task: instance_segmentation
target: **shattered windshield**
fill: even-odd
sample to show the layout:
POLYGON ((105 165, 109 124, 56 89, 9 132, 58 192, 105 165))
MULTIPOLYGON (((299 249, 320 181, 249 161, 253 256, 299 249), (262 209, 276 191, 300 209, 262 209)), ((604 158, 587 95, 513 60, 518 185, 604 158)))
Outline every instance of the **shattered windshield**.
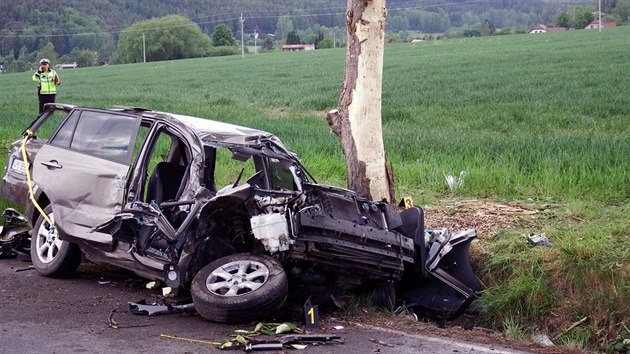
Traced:
POLYGON ((301 182, 301 166, 296 157, 281 146, 267 143, 262 146, 248 146, 236 145, 224 146, 215 146, 211 148, 214 158, 213 179, 214 185, 218 189, 228 185, 241 184, 247 182, 263 189, 278 190, 298 190, 301 182))
POLYGON ((268 171, 270 176, 271 188, 269 189, 280 190, 295 190, 296 188, 293 174, 289 168, 290 164, 286 161, 282 161, 278 159, 268 158, 268 171))
POLYGON ((225 147, 216 147, 216 156, 214 174, 214 181, 217 188, 220 188, 227 185, 236 183, 240 174, 241 176, 240 183, 256 173, 256 169, 254 163, 254 159, 248 156, 246 160, 236 160, 231 150, 225 147))

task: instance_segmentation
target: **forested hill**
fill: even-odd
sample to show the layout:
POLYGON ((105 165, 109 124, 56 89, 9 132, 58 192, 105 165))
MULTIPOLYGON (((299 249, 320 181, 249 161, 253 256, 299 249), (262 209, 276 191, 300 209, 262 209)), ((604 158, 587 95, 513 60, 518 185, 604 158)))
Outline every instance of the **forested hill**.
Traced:
MULTIPOLYGON (((279 16, 290 15, 296 28, 305 27, 316 23, 330 27, 343 25, 346 1, 340 0, 145 0, 48 0, 44 2, 35 0, 22 0, 18 1, 1 1, 0 12, 3 18, 0 22, 0 33, 4 35, 13 34, 71 33, 86 30, 116 32, 136 21, 172 14, 184 14, 199 24, 207 33, 218 23, 226 23, 234 28, 238 22, 238 18, 243 12, 247 26, 268 33, 275 33, 279 16)), ((451 26, 460 26, 465 20, 467 13, 479 15, 494 10, 508 10, 521 14, 532 14, 542 18, 554 16, 558 9, 568 4, 589 2, 589 0, 452 0, 388 0, 387 5, 390 16, 403 16, 412 21, 419 11, 448 13, 451 26)))
MULTIPOLYGON (((175 14, 184 15, 200 26, 205 34, 210 34, 215 26, 226 23, 236 36, 240 34, 240 14, 244 16, 244 29, 246 33, 274 34, 276 39, 282 40, 292 30, 318 34, 321 25, 327 28, 344 27, 347 0, 134 0, 23 0, 17 1, 1 0, 0 8, 0 65, 3 57, 13 58, 23 62, 32 61, 34 53, 51 42, 57 55, 64 55, 79 49, 98 51, 100 58, 106 58, 115 52, 118 38, 122 30, 138 21, 175 14)), ((558 12, 570 5, 585 3, 594 8, 592 0, 387 0, 388 22, 387 31, 398 33, 413 31, 420 33, 445 33, 457 29, 460 33, 483 22, 490 23, 493 28, 509 28, 522 30, 539 22, 546 23, 553 21, 558 12)), ((605 6, 612 7, 615 3, 630 0, 602 0, 605 6)))

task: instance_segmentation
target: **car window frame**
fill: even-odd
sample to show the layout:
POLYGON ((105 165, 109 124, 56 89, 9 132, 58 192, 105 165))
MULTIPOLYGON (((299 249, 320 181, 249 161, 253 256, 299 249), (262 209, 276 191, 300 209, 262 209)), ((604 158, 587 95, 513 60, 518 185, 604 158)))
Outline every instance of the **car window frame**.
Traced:
POLYGON ((42 144, 46 144, 50 142, 57 133, 60 127, 64 124, 71 112, 75 110, 74 108, 66 106, 56 106, 52 109, 49 109, 45 111, 31 122, 28 126, 22 133, 22 135, 30 134, 35 139, 42 142, 42 144), (37 135, 37 133, 42 126, 58 112, 65 112, 66 115, 62 121, 58 125, 54 130, 50 137, 47 139, 42 138, 37 135))
POLYGON ((75 133, 77 125, 81 115, 81 112, 78 110, 71 110, 73 111, 67 112, 66 116, 58 126, 46 143, 57 147, 69 149, 75 133), (55 141, 60 133, 63 127, 67 124, 69 120, 76 115, 77 117, 70 132, 70 138, 67 146, 62 146, 61 144, 55 143, 55 141))
POLYGON ((142 117, 135 115, 100 109, 88 109, 83 108, 79 109, 73 109, 69 111, 63 121, 59 125, 51 137, 46 143, 46 144, 65 149, 70 150, 89 156, 126 165, 131 167, 134 151, 136 138, 142 121, 142 117), (80 149, 76 149, 71 147, 75 137, 76 130, 85 112, 91 112, 102 113, 114 116, 119 116, 129 118, 137 121, 140 120, 140 124, 135 124, 135 131, 131 132, 129 141, 127 147, 127 151, 123 162, 119 159, 109 157, 93 153, 80 149), (70 145, 68 147, 52 144, 61 129, 70 117, 76 113, 74 112, 78 112, 79 116, 74 125, 72 132, 72 137, 70 141, 70 145))
POLYGON ((189 160, 187 166, 187 171, 183 179, 180 188, 184 188, 189 185, 190 173, 194 160, 192 147, 185 134, 178 127, 159 119, 147 119, 146 117, 142 120, 150 125, 149 131, 135 159, 131 162, 126 189, 126 202, 142 201, 147 187, 147 178, 149 174, 149 165, 151 156, 156 143, 163 131, 170 135, 183 142, 186 150, 186 154, 189 160))

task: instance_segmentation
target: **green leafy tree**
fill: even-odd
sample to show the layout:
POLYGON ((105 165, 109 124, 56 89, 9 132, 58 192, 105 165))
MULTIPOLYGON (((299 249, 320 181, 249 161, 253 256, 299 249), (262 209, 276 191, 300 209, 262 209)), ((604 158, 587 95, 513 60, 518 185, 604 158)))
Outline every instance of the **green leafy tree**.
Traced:
POLYGON ((388 20, 388 30, 389 30, 393 32, 398 32, 402 31, 407 30, 410 28, 409 20, 406 16, 396 15, 391 17, 392 18, 388 20))
POLYGON ((22 72, 28 70, 28 69, 27 65, 23 62, 15 60, 14 59, 6 68, 6 72, 9 73, 22 72))
POLYGON ((287 16, 282 16, 278 18, 276 29, 276 35, 279 39, 282 38, 287 35, 292 31, 294 30, 294 28, 293 21, 287 16))
POLYGON ((299 35, 294 31, 292 31, 288 33, 288 34, 286 42, 287 45, 296 44, 301 44, 301 41, 299 35))
POLYGON ((566 28, 570 27, 570 20, 569 16, 566 12, 562 11, 556 16, 556 22, 557 26, 566 28))
POLYGON ((619 1, 617 0, 601 0, 601 8, 603 13, 611 13, 619 1))
POLYGON ((293 28, 294 30, 303 29, 310 27, 312 23, 307 12, 302 9, 298 8, 295 8, 291 10, 291 20, 293 24, 293 28))
POLYGON ((16 35, 15 33, 9 30, 5 29, 1 30, 0 31, 0 53, 5 54, 11 51, 14 51, 14 40, 12 37, 16 35))
POLYGON ((470 11, 468 11, 462 15, 462 20, 461 18, 462 25, 469 27, 477 24, 481 22, 480 18, 474 13, 470 11))
POLYGON ((313 44, 314 44, 316 48, 320 48, 319 47, 320 42, 324 40, 324 34, 322 30, 320 29, 315 39, 313 44))
POLYGON ((0 57, 0 62, 3 62, 5 67, 9 64, 15 60, 15 55, 13 50, 10 50, 10 52, 4 56, 2 57, 0 57))
POLYGON ((98 17, 81 13, 74 8, 70 7, 65 7, 63 11, 62 17, 64 25, 65 31, 81 34, 67 37, 66 45, 72 50, 76 48, 83 49, 88 49, 101 52, 103 54, 102 49, 111 47, 113 43, 112 35, 105 30, 106 24, 98 17))
POLYGON ((512 30, 510 28, 506 27, 507 28, 503 28, 496 32, 494 32, 498 35, 508 35, 512 34, 512 30))
POLYGON ((37 56, 38 60, 42 58, 46 58, 50 60, 52 65, 57 62, 57 55, 55 51, 54 46, 51 42, 48 42, 43 48, 38 51, 37 56))
POLYGON ((305 44, 312 44, 316 45, 317 39, 317 35, 314 33, 305 33, 301 35, 298 32, 298 36, 300 36, 301 42, 305 44))
POLYGON ((26 62, 33 61, 32 55, 29 54, 28 49, 26 46, 22 46, 18 54, 17 61, 18 61, 26 63, 26 62))
POLYGON ((575 18, 574 27, 574 28, 579 29, 585 28, 590 22, 592 22, 595 17, 592 12, 587 9, 583 9, 583 10, 577 13, 575 18))
POLYGON ((70 53, 59 58, 60 62, 65 63, 71 63, 76 62, 79 67, 83 67, 94 66, 99 64, 99 57, 98 52, 93 50, 85 49, 74 48, 70 53))
POLYGON ((215 46, 235 46, 237 45, 231 30, 227 25, 223 24, 218 24, 214 29, 211 36, 212 40, 212 44, 215 46))
POLYGON ((490 36, 494 34, 495 32, 495 28, 493 24, 487 19, 482 23, 481 30, 481 34, 484 36, 490 36))
POLYGON ((556 21, 558 26, 571 28, 578 29, 583 29, 595 18, 593 14, 592 9, 586 7, 576 6, 568 8, 566 11, 559 13, 556 17, 556 21))
POLYGON ((618 0, 614 9, 611 11, 617 21, 621 23, 626 23, 630 22, 630 0, 618 0))
POLYGON ((210 38, 202 32, 199 26, 184 16, 176 15, 170 15, 164 17, 138 22, 124 30, 120 36, 116 58, 117 62, 126 63, 143 62, 143 34, 145 38, 146 54, 147 61, 153 61, 179 59, 205 56, 209 52, 212 42, 210 38))
POLYGON ((333 46, 333 44, 332 39, 328 38, 325 38, 318 43, 317 49, 323 49, 332 48, 333 46))
POLYGON ((262 50, 266 50, 270 51, 273 50, 274 46, 273 39, 272 41, 271 37, 267 37, 264 41, 262 45, 262 50))
POLYGON ((76 61, 79 66, 82 67, 94 66, 98 64, 99 63, 98 58, 98 54, 96 51, 90 50, 84 49, 86 50, 81 50, 79 57, 76 61))

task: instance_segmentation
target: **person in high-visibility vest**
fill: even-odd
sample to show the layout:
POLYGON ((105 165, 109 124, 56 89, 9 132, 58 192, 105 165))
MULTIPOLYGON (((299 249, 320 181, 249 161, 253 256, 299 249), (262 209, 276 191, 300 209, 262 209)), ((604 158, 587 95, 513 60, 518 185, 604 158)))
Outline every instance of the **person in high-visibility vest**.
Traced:
POLYGON ((39 114, 43 113, 45 103, 54 103, 56 98, 57 88, 61 83, 59 77, 55 71, 50 68, 50 61, 44 58, 40 60, 40 65, 37 72, 32 77, 33 81, 38 82, 39 110, 39 114))

